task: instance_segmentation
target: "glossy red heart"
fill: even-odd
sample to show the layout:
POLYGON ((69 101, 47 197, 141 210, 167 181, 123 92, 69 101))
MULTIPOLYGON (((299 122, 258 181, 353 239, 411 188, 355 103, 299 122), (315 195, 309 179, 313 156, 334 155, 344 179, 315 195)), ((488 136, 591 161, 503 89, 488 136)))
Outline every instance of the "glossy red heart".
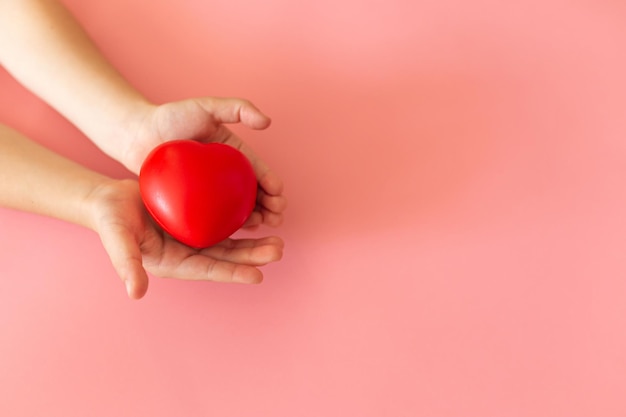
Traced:
POLYGON ((231 146, 215 143, 205 144, 189 140, 177 140, 161 144, 150 153, 142 165, 139 180, 141 195, 148 212, 162 228, 176 239, 194 248, 204 248, 215 244, 227 238, 242 226, 254 209, 256 201, 257 181, 251 164, 243 154, 231 146))

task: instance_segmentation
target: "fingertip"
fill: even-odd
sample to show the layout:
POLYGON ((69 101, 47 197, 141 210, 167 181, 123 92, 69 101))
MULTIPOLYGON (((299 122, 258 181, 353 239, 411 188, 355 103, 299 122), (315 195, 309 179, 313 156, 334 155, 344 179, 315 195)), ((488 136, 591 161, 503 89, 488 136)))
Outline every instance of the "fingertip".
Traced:
POLYGON ((278 241, 276 244, 276 245, 279 249, 279 260, 282 259, 282 258, 284 254, 285 244, 283 240, 277 237, 278 241))
POLYGON ((273 262, 275 262, 279 261, 283 258, 284 252, 284 243, 283 245, 277 246, 276 249, 276 256, 274 260, 273 258, 273 262))
POLYGON ((232 280, 234 283, 247 284, 260 284, 263 280, 263 276, 262 272, 258 269, 254 267, 241 265, 235 272, 233 275, 232 280))
POLYGON ((262 112, 252 103, 244 99, 242 107, 240 111, 240 119, 246 126, 256 130, 262 130, 268 128, 271 124, 272 121, 270 117, 266 115, 262 112))
POLYGON ((257 229, 262 222, 263 218, 261 213, 257 211, 253 211, 246 221, 243 225, 242 227, 248 230, 253 230, 257 229))
POLYGON ((134 290, 132 282, 133 281, 127 280, 125 281, 124 282, 125 286, 128 297, 132 299, 133 298, 134 290))
POLYGON ((263 130, 269 128, 272 122, 271 118, 261 113, 258 113, 258 115, 254 121, 250 124, 250 127, 256 130, 263 130))
POLYGON ((258 204, 264 208, 272 212, 276 213, 280 213, 284 212, 287 208, 288 204, 287 198, 281 195, 273 196, 267 194, 263 194, 258 200, 258 204))
POLYGON ((270 236, 263 238, 262 241, 264 245, 269 245, 276 246, 282 249, 285 245, 284 240, 278 236, 270 236))
POLYGON ((268 211, 269 210, 264 210, 263 213, 263 224, 264 224, 271 227, 278 227, 282 225, 284 220, 284 216, 280 213, 276 213, 268 211))
POLYGON ((263 177, 259 179, 259 184, 266 193, 271 196, 280 196, 283 192, 284 186, 282 181, 278 175, 272 171, 268 170, 263 177))
POLYGON ((279 261, 283 255, 283 246, 275 243, 268 243, 268 244, 255 248, 254 254, 251 259, 255 265, 260 266, 266 265, 270 263, 279 261))
POLYGON ((282 212, 286 211, 289 205, 288 202, 287 198, 283 196, 279 196, 278 202, 277 205, 278 206, 277 209, 278 212, 282 212))
POLYGON ((124 280, 124 282, 129 299, 138 300, 144 297, 147 292, 148 288, 148 279, 145 271, 141 271, 141 273, 129 278, 124 280))
POLYGON ((147 287, 139 287, 131 286, 130 289, 127 285, 127 293, 130 299, 137 300, 138 300, 144 297, 147 292, 147 287))
POLYGON ((249 232, 254 232, 260 229, 260 224, 251 224, 249 225, 244 225, 242 228, 249 232))

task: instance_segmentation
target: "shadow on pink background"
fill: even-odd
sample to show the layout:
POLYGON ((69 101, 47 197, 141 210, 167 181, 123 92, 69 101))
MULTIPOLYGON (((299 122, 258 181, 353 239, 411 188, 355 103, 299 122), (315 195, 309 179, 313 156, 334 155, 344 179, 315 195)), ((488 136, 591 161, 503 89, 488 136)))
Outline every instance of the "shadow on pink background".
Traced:
MULTIPOLYGON (((530 416, 622 416, 626 414, 626 221, 626 57, 626 7, 617 1, 579 1, 565 6, 556 1, 532 1, 516 6, 494 1, 319 1, 309 5, 283 1, 67 1, 111 61, 145 94, 158 102, 199 95, 240 96, 248 98, 273 117, 273 127, 264 133, 237 129, 285 180, 290 206, 285 224, 277 231, 287 242, 284 261, 265 268, 266 280, 261 286, 247 287, 153 279, 146 299, 129 302, 95 234, 70 224, 0 209, 0 415, 5 416, 530 416)), ((16 127, 47 146, 94 169, 119 177, 130 174, 103 156, 80 133, 2 72, 0 76, 0 121, 16 127)))

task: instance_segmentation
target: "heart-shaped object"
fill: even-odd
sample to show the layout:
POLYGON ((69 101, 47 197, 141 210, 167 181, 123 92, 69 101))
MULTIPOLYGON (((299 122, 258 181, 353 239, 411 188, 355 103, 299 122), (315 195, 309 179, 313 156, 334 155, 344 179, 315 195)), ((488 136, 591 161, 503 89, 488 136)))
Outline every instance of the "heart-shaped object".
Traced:
POLYGON ((257 181, 251 164, 243 154, 231 146, 215 143, 205 144, 189 140, 176 140, 161 144, 150 153, 142 165, 139 178, 141 196, 148 211, 157 223, 168 233, 181 242, 195 248, 209 247, 227 238, 243 225, 255 207, 256 201, 257 181))

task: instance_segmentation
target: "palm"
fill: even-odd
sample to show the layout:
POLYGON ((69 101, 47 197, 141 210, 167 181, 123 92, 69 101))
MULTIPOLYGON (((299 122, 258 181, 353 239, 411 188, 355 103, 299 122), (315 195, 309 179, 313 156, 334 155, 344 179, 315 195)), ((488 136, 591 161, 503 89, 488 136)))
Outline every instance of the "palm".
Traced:
POLYGON ((244 227, 253 227, 263 224, 277 227, 282 221, 282 213, 287 203, 282 194, 282 181, 253 151, 246 143, 225 126, 225 123, 241 123, 252 129, 266 129, 271 121, 250 103, 239 99, 226 99, 205 97, 200 99, 192 99, 165 104, 154 108, 149 115, 143 117, 143 122, 131 146, 133 154, 130 158, 132 167, 136 170, 150 150, 164 142, 177 139, 191 139, 203 142, 215 142, 224 143, 240 150, 251 162, 258 180, 258 205, 244 227))
POLYGON ((193 249, 178 242, 155 226, 145 211, 136 181, 125 180, 110 184, 99 191, 97 199, 98 205, 98 213, 97 230, 116 270, 127 286, 129 295, 137 299, 145 294, 148 284, 148 278, 146 271, 156 276, 182 279, 248 283, 259 283, 262 279, 262 274, 257 267, 279 259, 282 253, 282 241, 275 237, 259 239, 226 240, 212 247, 200 250, 193 249))

